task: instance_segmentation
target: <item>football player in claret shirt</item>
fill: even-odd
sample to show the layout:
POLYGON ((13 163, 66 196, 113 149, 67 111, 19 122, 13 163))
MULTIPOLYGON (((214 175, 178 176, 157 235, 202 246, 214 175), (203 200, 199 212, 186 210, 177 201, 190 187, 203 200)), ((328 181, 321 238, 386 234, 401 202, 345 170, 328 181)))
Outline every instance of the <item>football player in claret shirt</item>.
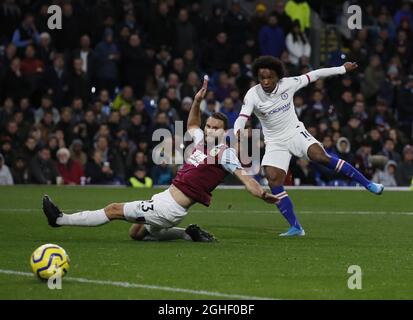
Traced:
POLYGON ((233 174, 242 182, 250 193, 268 203, 273 204, 278 203, 278 198, 267 192, 250 176, 244 171, 234 149, 228 147, 225 143, 225 135, 227 127, 227 118, 222 113, 215 113, 207 119, 204 130, 200 129, 201 121, 200 104, 206 93, 209 78, 205 77, 202 88, 196 95, 188 117, 187 128, 193 139, 194 150, 186 162, 178 172, 170 187, 166 190, 153 196, 151 200, 144 200, 125 203, 113 203, 100 210, 79 212, 72 214, 62 213, 46 194, 43 198, 43 210, 48 220, 49 225, 53 227, 68 226, 98 226, 103 225, 113 220, 123 220, 133 223, 128 234, 135 240, 172 240, 181 239, 200 242, 210 242, 216 240, 213 236, 195 225, 190 225, 185 229, 176 227, 188 213, 188 209, 195 203, 200 203, 206 206, 210 205, 212 191, 220 184, 227 174, 233 174))
POLYGON ((348 62, 341 66, 315 70, 303 75, 294 77, 284 77, 284 66, 280 60, 270 56, 261 56, 253 64, 253 73, 259 83, 251 88, 246 94, 240 114, 234 125, 234 131, 237 135, 244 128, 246 123, 253 112, 261 123, 265 140, 265 152, 261 164, 264 168, 272 193, 281 199, 277 204, 278 208, 290 225, 289 230, 279 236, 303 236, 305 233, 295 214, 291 200, 283 187, 284 182, 292 155, 300 158, 304 157, 344 175, 363 186, 372 193, 379 195, 383 192, 384 187, 369 180, 348 162, 327 154, 320 142, 313 137, 299 120, 295 112, 295 107, 293 103, 293 98, 296 91, 321 78, 344 74, 357 68, 357 64, 348 62))

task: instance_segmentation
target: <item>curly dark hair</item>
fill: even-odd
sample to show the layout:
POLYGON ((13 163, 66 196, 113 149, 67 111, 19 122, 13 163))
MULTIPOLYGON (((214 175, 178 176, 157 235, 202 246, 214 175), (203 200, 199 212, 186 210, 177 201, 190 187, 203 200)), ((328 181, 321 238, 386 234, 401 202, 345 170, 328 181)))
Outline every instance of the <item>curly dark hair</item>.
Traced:
POLYGON ((280 79, 284 77, 286 73, 282 61, 272 56, 261 56, 254 61, 252 67, 252 71, 255 78, 257 78, 259 69, 269 69, 274 71, 277 75, 279 79, 280 79))

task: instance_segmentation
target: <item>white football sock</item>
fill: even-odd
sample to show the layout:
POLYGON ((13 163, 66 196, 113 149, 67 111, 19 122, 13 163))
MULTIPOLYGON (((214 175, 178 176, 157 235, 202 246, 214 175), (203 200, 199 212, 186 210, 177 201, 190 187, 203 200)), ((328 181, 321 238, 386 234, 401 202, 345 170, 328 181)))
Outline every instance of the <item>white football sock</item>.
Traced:
POLYGON ((145 237, 144 240, 155 241, 161 241, 176 240, 181 239, 189 241, 192 241, 191 237, 185 232, 185 229, 181 228, 170 228, 168 229, 162 229, 154 231, 151 231, 151 234, 145 237))
POLYGON ((61 217, 57 218, 56 223, 63 226, 98 226, 106 224, 110 221, 106 215, 104 209, 92 211, 85 211, 72 214, 65 214, 61 217))

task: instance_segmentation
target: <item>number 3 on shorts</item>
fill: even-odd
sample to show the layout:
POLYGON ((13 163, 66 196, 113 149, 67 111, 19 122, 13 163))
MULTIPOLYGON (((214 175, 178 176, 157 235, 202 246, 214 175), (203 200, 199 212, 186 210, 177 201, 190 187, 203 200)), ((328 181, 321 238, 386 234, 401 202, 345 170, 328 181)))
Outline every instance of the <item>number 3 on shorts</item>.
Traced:
POLYGON ((147 212, 150 210, 153 211, 154 209, 154 207, 153 200, 149 200, 147 201, 142 201, 141 206, 141 210, 146 213, 147 212))

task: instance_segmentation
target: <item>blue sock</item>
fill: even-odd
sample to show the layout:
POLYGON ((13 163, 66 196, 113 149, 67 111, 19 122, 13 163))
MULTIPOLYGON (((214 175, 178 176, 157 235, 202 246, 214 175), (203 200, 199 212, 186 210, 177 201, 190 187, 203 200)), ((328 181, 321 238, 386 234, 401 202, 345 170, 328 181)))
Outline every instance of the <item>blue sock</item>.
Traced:
POLYGON ((337 173, 342 173, 346 176, 355 181, 359 183, 366 188, 371 182, 360 172, 350 164, 344 160, 333 157, 330 157, 330 162, 327 166, 332 170, 333 170, 337 173))
POLYGON ((293 205, 291 200, 288 195, 285 191, 283 186, 279 186, 277 187, 272 187, 271 190, 273 194, 279 197, 281 201, 277 204, 277 206, 281 213, 291 226, 299 229, 303 229, 302 228, 294 212, 293 205))

